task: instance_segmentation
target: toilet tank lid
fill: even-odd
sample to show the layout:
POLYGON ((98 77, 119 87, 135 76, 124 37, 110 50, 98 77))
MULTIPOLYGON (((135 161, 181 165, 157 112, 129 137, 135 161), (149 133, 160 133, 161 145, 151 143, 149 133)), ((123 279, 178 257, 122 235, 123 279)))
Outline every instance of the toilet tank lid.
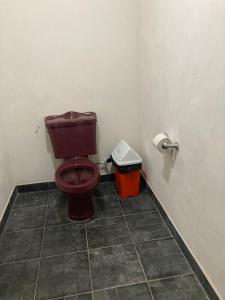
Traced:
POLYGON ((73 111, 70 111, 60 115, 53 115, 45 117, 45 124, 48 128, 51 127, 71 126, 83 124, 92 123, 96 123, 97 120, 96 113, 92 112, 87 112, 81 113, 73 111))

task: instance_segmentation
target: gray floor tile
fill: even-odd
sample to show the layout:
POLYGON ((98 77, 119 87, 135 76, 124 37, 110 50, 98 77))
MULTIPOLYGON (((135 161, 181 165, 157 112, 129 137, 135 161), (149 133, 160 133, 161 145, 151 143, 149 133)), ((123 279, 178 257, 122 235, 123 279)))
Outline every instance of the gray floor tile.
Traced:
POLYGON ((46 210, 46 206, 42 205, 44 206, 37 206, 22 208, 13 209, 9 217, 5 227, 3 231, 13 231, 27 229, 40 228, 44 226, 45 214, 46 210))
POLYGON ((117 218, 112 218, 99 220, 95 220, 87 224, 87 234, 88 238, 89 248, 96 248, 115 245, 123 244, 132 243, 126 224, 123 218, 124 217, 115 217, 117 218))
POLYGON ((0 267, 0 300, 29 300, 33 299, 34 292, 35 288, 37 271, 38 267, 38 260, 30 260, 28 261, 15 263, 2 265, 0 267))
POLYGON ((80 295, 69 297, 65 297, 64 300, 92 300, 92 296, 91 293, 86 294, 80 295))
POLYGON ((173 238, 167 238, 169 239, 151 241, 149 242, 145 242, 136 244, 137 249, 143 266, 147 277, 150 280, 179 275, 190 273, 192 272, 189 265, 186 260, 184 256, 175 242, 173 238))
POLYGON ((91 287, 90 282, 90 277, 89 268, 88 257, 86 252, 75 253, 51 257, 41 259, 41 263, 40 267, 37 294, 37 299, 42 299, 58 297, 63 297, 67 295, 72 295, 90 291, 91 287))
POLYGON ((105 290, 94 292, 94 299, 97 300, 153 300, 149 292, 148 287, 146 283, 142 283, 144 284, 139 284, 128 286, 117 288, 105 290))
POLYGON ((144 276, 135 251, 133 245, 122 245, 118 246, 114 246, 100 249, 90 250, 90 254, 91 266, 93 282, 94 289, 103 289, 107 287, 113 287, 119 285, 136 283, 140 282, 144 280, 144 276))
POLYGON ((184 276, 173 278, 162 280, 151 282, 149 282, 149 285, 153 294, 155 300, 206 300, 208 299, 200 285, 196 279, 194 275, 188 275, 184 276))
POLYGON ((167 226, 164 222, 160 215, 156 212, 148 212, 150 213, 141 214, 126 216, 126 218, 130 231, 135 242, 149 241, 153 239, 166 238, 171 236, 171 234, 167 226))
POLYGON ((106 183, 102 183, 98 184, 94 194, 97 196, 104 196, 102 195, 106 196, 115 195, 115 191, 114 186, 112 182, 104 182, 106 183))
POLYGON ((156 211, 156 209, 152 200, 148 193, 145 191, 138 196, 134 197, 130 197, 126 199, 124 199, 120 197, 120 203, 124 213, 124 215, 139 213, 147 212, 152 211, 156 211))
POLYGON ((113 195, 109 195, 95 196, 93 197, 95 209, 96 217, 97 219, 101 219, 111 217, 121 216, 122 214, 117 198, 115 194, 111 194, 113 195))
POLYGON ((51 191, 50 189, 49 196, 49 205, 52 205, 60 201, 62 202, 66 202, 67 200, 67 196, 66 194, 62 192, 57 189, 52 189, 51 191))
POLYGON ((44 240, 42 252, 42 256, 47 256, 60 254, 64 254, 69 252, 86 250, 87 248, 85 225, 83 224, 65 224, 67 225, 62 225, 50 227, 46 228, 44 236, 44 240))
POLYGON ((66 196, 57 190, 53 190, 50 194, 49 199, 48 211, 47 212, 46 226, 53 225, 58 225, 67 223, 71 222, 68 217, 67 214, 67 200, 66 196))
POLYGON ((49 192, 47 191, 38 191, 34 192, 30 192, 22 193, 18 193, 15 204, 14 203, 14 208, 20 208, 25 207, 42 205, 46 205, 47 203, 49 192))
POLYGON ((36 258, 40 257, 40 253, 43 231, 43 230, 32 230, 15 232, 3 233, 0 242, 0 263, 14 262, 16 261, 28 259, 36 258))

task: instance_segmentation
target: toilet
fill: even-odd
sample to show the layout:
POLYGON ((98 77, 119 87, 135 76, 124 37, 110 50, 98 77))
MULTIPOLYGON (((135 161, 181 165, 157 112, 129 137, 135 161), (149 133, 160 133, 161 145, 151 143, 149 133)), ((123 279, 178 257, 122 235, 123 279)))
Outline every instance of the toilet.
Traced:
POLYGON ((55 182, 59 190, 60 190, 68 195, 68 217, 74 221, 88 220, 93 218, 95 214, 92 198, 92 194, 100 180, 99 170, 96 164, 89 160, 88 156, 97 153, 96 144, 96 121, 97 123, 96 113, 91 112, 82 113, 71 111, 61 115, 46 116, 45 122, 51 141, 54 153, 56 159, 64 159, 63 163, 57 168, 55 175, 55 182))

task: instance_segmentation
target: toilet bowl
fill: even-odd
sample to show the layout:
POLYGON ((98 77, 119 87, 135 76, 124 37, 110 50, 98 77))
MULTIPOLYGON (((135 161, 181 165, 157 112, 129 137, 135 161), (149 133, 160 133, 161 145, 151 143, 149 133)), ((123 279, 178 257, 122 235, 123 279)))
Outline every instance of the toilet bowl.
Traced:
POLYGON ((81 158, 79 159, 70 159, 66 160, 63 164, 58 167, 55 174, 55 182, 58 188, 62 191, 68 195, 68 214, 69 218, 76 221, 89 219, 93 219, 95 213, 92 198, 92 192, 96 187, 100 180, 100 176, 98 166, 92 162, 87 158, 81 158))
POLYGON ((63 164, 58 167, 55 174, 55 183, 59 189, 68 195, 68 200, 67 211, 70 219, 76 221, 93 219, 95 213, 92 198, 92 193, 99 182, 100 179, 99 170, 96 164, 87 159, 89 155, 93 155, 97 153, 96 138, 96 121, 97 123, 96 113, 92 112, 81 113, 71 111, 61 115, 46 116, 45 122, 52 144, 55 158, 64 160, 63 164))

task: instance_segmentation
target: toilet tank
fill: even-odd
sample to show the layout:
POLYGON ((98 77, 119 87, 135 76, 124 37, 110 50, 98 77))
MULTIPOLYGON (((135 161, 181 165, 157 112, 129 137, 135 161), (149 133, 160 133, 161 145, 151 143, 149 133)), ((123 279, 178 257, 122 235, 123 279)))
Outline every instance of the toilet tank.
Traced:
POLYGON ((92 155, 97 153, 96 146, 96 121, 97 123, 96 113, 92 112, 79 113, 78 112, 71 111, 61 115, 57 115, 49 116, 45 117, 45 124, 48 130, 52 145, 54 153, 56 159, 63 158, 71 158, 77 156, 85 156, 92 155))

